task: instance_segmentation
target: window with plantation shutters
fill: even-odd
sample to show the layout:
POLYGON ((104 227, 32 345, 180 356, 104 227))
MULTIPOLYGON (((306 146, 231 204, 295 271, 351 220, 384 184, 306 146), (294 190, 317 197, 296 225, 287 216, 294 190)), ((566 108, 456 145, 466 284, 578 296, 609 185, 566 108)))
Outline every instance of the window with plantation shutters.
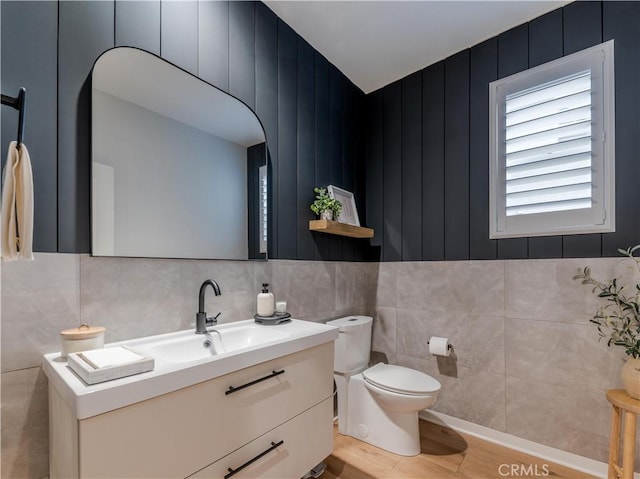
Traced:
POLYGON ((614 110, 613 41, 608 42, 490 84, 490 145, 490 238, 499 238, 605 232, 614 231, 614 110))

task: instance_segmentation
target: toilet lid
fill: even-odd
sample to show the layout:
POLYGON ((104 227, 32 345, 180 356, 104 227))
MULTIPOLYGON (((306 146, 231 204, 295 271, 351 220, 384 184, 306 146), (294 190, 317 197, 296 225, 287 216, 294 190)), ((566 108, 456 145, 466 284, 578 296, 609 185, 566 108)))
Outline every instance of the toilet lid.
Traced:
POLYGON ((364 316, 349 316, 325 322, 329 325, 338 327, 340 332, 349 332, 353 330, 358 329, 363 325, 367 324, 372 323, 372 317, 364 316))
POLYGON ((364 378, 369 382, 374 385, 390 391, 402 393, 415 394, 427 394, 436 392, 440 390, 441 384, 434 378, 421 372, 401 366, 379 363, 362 373, 364 378))

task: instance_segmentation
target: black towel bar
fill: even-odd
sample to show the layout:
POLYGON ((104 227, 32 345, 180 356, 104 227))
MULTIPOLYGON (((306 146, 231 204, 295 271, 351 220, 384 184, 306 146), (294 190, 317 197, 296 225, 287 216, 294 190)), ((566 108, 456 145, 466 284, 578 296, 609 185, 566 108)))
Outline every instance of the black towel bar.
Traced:
POLYGON ((26 90, 23 86, 19 91, 18 96, 14 98, 3 94, 1 96, 1 104, 10 106, 19 111, 19 116, 18 131, 17 142, 19 147, 23 143, 24 127, 25 114, 26 94, 26 90))

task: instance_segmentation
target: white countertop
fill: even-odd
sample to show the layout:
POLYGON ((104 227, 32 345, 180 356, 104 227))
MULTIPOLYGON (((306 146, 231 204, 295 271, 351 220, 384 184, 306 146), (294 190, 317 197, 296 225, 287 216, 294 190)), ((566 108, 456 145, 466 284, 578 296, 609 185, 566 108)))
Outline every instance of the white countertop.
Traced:
MULTIPOLYGON (((154 358, 156 368, 152 371, 89 386, 69 368, 66 361, 60 357, 60 353, 51 353, 44 356, 43 369, 50 382, 75 414, 78 419, 84 419, 180 389, 248 367, 335 340, 338 336, 338 328, 324 324, 294 319, 290 322, 275 326, 271 325, 262 327, 289 333, 290 337, 232 352, 184 363, 173 363, 154 358)), ((107 346, 129 346, 135 350, 135 345, 145 343, 152 339, 163 339, 186 334, 194 334, 194 329, 113 343, 107 346)), ((253 319, 218 326, 222 328, 227 326, 253 323, 253 319)))

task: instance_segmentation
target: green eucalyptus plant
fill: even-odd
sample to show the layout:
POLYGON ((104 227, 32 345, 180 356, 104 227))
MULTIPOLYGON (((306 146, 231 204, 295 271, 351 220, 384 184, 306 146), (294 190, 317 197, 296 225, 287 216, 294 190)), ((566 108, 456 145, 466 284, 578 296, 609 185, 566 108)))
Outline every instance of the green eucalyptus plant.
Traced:
POLYGON ((316 215, 320 215, 323 212, 328 210, 333 211, 334 218, 338 218, 342 210, 342 203, 338 200, 330 197, 327 192, 326 188, 321 188, 317 187, 313 189, 316 194, 315 201, 311 204, 310 208, 316 215))
MULTIPOLYGON (((593 277, 590 268, 587 266, 572 278, 576 280, 581 280, 582 284, 592 285, 594 293, 605 301, 604 305, 598 309, 594 316, 590 321, 596 325, 601 338, 608 338, 607 343, 609 347, 613 345, 623 347, 627 355, 636 359, 640 358, 640 284, 636 283, 634 292, 629 295, 624 291, 624 287, 617 277, 604 282, 593 277)), ((626 249, 617 249, 621 254, 634 260, 636 267, 640 273, 640 258, 634 257, 634 252, 640 248, 640 244, 626 249)))

